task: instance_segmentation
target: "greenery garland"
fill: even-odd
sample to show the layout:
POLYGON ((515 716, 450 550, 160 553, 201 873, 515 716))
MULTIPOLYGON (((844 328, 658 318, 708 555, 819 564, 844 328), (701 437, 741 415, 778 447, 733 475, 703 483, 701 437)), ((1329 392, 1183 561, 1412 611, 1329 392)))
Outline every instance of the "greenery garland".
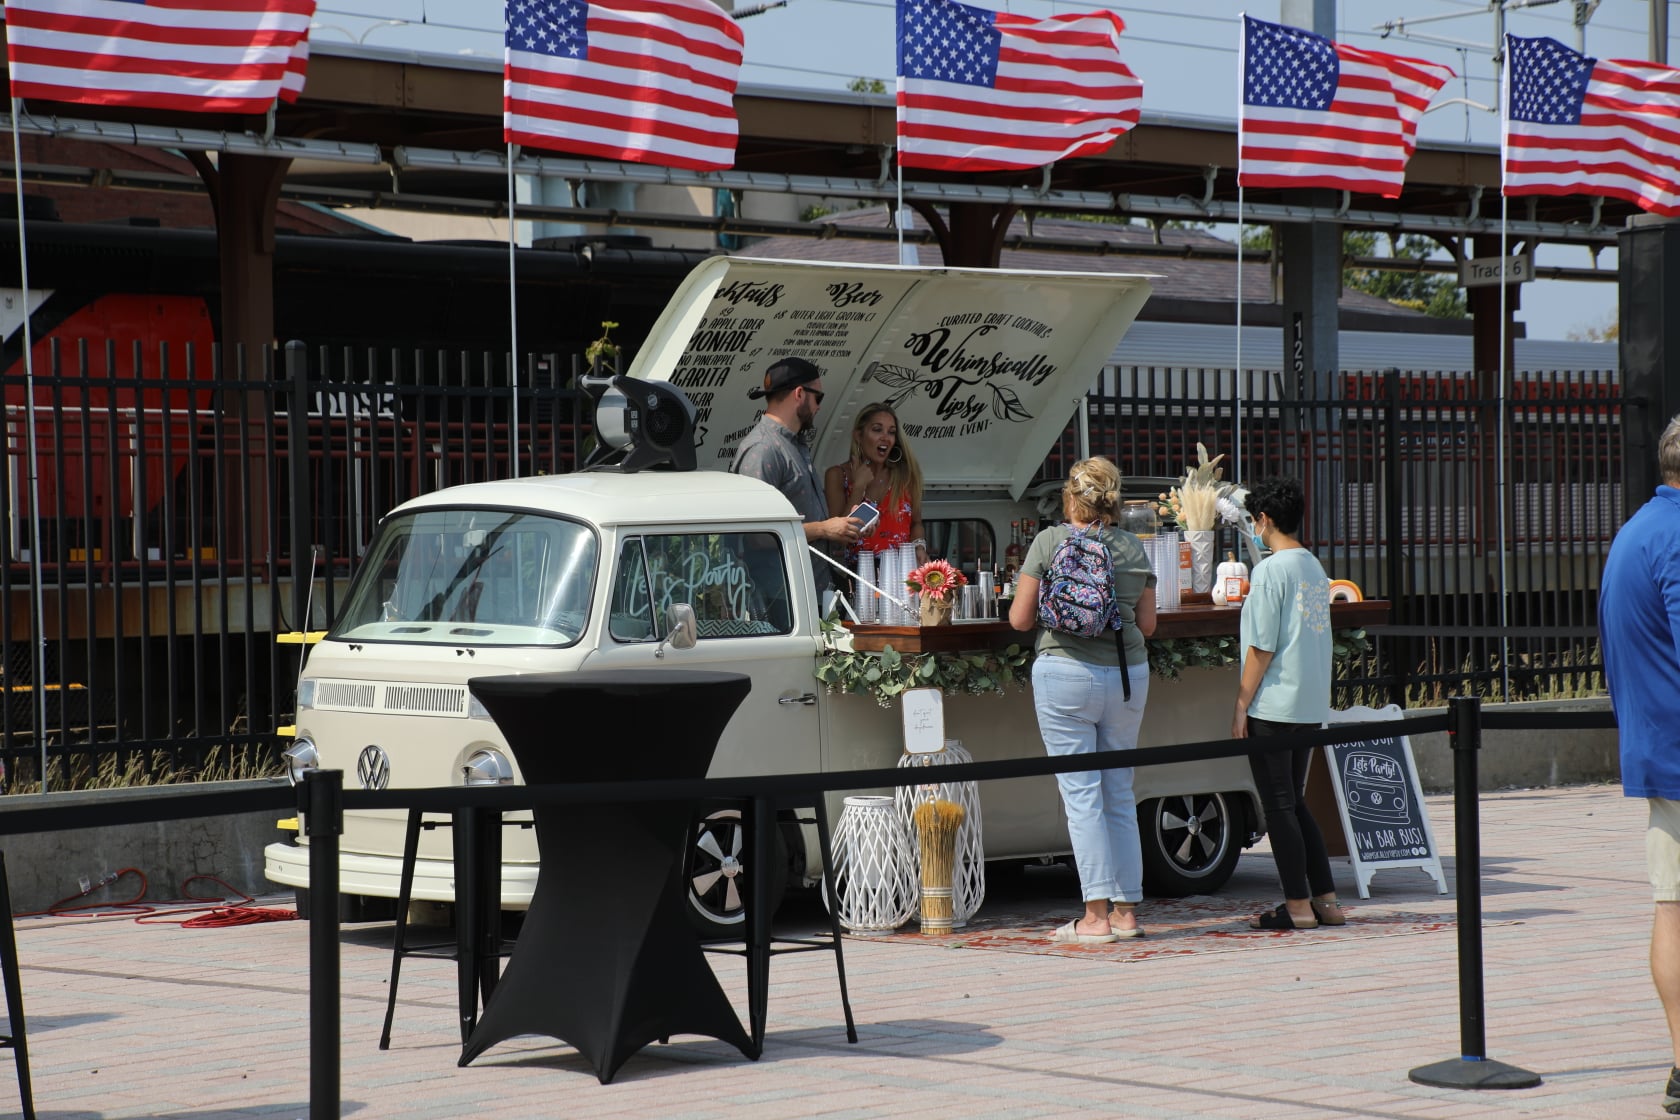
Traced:
MULTIPOLYGON (((859 652, 830 648, 819 654, 815 676, 832 693, 870 695, 885 708, 906 688, 935 687, 948 694, 1004 694, 1010 686, 1020 689, 1027 685, 1034 656, 1033 648, 1014 643, 1001 650, 948 653, 902 654, 888 645, 880 652, 859 652)), ((1238 638, 1234 636, 1147 639, 1151 675, 1175 681, 1184 669, 1221 668, 1239 662, 1238 638)), ((1370 652, 1371 644, 1363 628, 1334 631, 1333 664, 1338 669, 1370 652)), ((824 622, 825 633, 840 628, 838 623, 824 622)))

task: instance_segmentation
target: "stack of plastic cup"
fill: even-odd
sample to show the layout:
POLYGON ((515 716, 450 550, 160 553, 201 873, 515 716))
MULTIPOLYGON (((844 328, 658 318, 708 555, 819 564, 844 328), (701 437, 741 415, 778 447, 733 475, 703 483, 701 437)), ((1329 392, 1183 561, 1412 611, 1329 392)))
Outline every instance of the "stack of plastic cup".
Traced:
POLYGON ((1179 534, 1175 531, 1163 531, 1143 541, 1151 566, 1157 580, 1156 593, 1157 608, 1176 609, 1180 604, 1179 581, 1179 534))
POLYGON ((866 550, 859 550, 853 570, 859 578, 856 587, 853 605, 860 623, 874 623, 878 621, 878 595, 868 583, 878 583, 876 576, 876 559, 874 554, 866 550))

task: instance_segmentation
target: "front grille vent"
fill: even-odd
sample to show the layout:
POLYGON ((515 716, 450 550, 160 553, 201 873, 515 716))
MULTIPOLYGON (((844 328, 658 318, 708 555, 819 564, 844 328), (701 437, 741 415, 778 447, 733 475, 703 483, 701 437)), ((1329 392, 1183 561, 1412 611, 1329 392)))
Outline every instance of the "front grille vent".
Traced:
POLYGON ((389 684, 385 686, 381 711, 404 714, 462 716, 466 715, 467 688, 458 686, 430 686, 389 684))
POLYGON ((317 687, 316 707, 320 708, 344 710, 373 710, 376 702, 376 686, 372 684, 340 681, 322 680, 317 687))

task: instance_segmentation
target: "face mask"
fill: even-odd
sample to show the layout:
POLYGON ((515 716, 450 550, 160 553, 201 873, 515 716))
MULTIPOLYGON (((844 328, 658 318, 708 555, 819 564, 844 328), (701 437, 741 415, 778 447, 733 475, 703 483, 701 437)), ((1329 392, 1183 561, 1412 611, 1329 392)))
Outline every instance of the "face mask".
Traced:
POLYGON ((1257 551, 1265 551, 1265 546, 1258 530, 1251 533, 1251 538, 1257 551))

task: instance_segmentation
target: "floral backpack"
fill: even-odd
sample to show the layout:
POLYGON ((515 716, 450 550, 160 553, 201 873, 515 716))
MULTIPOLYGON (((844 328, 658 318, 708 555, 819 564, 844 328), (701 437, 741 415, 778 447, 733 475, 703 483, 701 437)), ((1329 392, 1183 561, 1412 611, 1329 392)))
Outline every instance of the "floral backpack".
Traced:
MULTIPOLYGON (((1109 629, 1114 631, 1122 668, 1126 666, 1121 634, 1123 623, 1114 593, 1112 557, 1107 545, 1098 539, 1102 526, 1097 522, 1082 530, 1073 530, 1056 548, 1039 588, 1038 621, 1044 628, 1093 639, 1109 629)), ((1124 697, 1130 700, 1129 672, 1121 672, 1124 697)))

